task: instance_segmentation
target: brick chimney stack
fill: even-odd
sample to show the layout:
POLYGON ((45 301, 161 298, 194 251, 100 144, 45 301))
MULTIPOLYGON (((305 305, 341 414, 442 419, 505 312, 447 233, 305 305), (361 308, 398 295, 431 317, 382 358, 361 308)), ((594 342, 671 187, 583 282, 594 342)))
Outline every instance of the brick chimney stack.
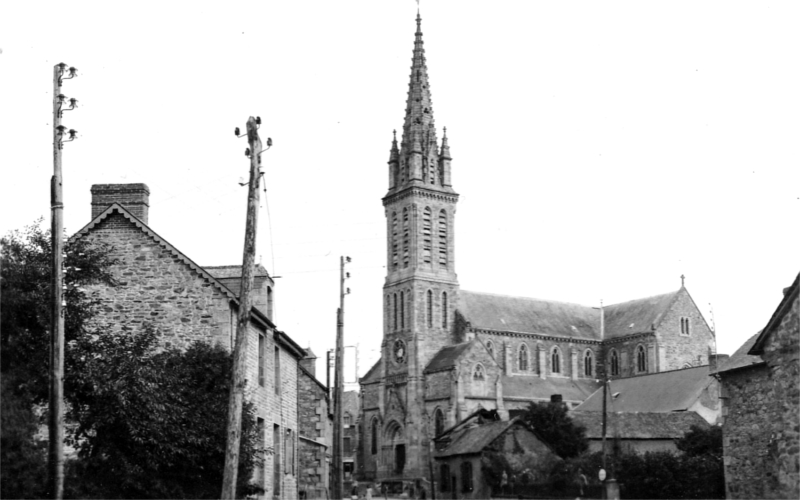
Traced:
POLYGON ((118 203, 144 223, 148 225, 149 205, 149 188, 144 183, 137 183, 133 184, 96 184, 91 186, 92 200, 92 220, 105 211, 108 207, 114 203, 118 203))

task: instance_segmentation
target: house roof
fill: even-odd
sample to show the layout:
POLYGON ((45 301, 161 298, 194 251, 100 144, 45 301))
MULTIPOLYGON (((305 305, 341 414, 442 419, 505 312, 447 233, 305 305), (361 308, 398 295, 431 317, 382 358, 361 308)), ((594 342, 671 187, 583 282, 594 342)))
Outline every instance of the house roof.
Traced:
POLYGON ((564 401, 583 401, 600 386, 594 379, 581 379, 573 380, 568 378, 550 377, 544 379, 534 376, 502 376, 503 398, 518 398, 528 400, 550 400, 550 395, 561 394, 564 401))
POLYGON ((441 458, 458 455, 471 454, 475 454, 479 453, 497 438, 513 425, 521 424, 517 418, 506 421, 495 421, 473 426, 469 426, 455 431, 450 435, 450 442, 446 448, 434 454, 436 458, 441 458))
POLYGON ((761 331, 752 336, 741 346, 737 349, 733 355, 722 363, 714 373, 722 373, 740 369, 765 363, 764 362, 760 355, 753 355, 749 354, 761 333, 761 331))
POLYGON ((770 319, 767 325, 759 335, 748 354, 759 355, 763 353, 764 345, 768 337, 780 324, 783 318, 791 308, 793 303, 798 300, 799 290, 800 273, 799 272, 793 283, 788 288, 784 290, 784 295, 782 300, 770 319))
POLYGON ((529 298, 465 291, 459 291, 458 308, 473 329, 555 335, 572 338, 599 340, 599 312, 590 307, 569 303, 529 298))
POLYGON ((605 332, 605 338, 610 339, 632 334, 653 331, 677 297, 680 290, 678 291, 630 301, 618 304, 610 305, 604 308, 605 332))
MULTIPOLYGON (((708 422, 695 412, 691 411, 684 412, 608 412, 606 438, 618 437, 625 439, 673 439, 680 438, 695 425, 705 428, 709 426, 708 422)), ((583 425, 586 429, 586 438, 591 439, 602 439, 602 412, 573 410, 569 414, 575 422, 583 425)))
MULTIPOLYGON (((227 265, 225 266, 204 266, 205 269, 217 278, 242 278, 242 265, 227 265)), ((256 264, 254 267, 254 276, 269 276, 267 270, 260 264, 256 264)))
POLYGON ((451 369, 455 364, 460 355, 470 347, 472 341, 445 347, 439 350, 424 370, 424 373, 431 373, 451 369))
MULTIPOLYGON (((712 381, 709 375, 709 365, 644 375, 610 381, 609 395, 620 393, 616 398, 609 398, 609 411, 622 412, 667 412, 688 410, 712 381)), ((580 405, 574 411, 602 411, 603 390, 599 388, 580 405)))

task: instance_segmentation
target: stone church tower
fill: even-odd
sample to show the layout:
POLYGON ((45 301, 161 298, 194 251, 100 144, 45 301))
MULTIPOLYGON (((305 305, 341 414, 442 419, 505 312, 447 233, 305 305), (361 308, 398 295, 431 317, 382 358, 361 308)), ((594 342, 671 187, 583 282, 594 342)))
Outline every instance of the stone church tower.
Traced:
POLYGON ((453 342, 451 334, 458 291, 457 277, 454 268, 454 216, 458 195, 451 187, 451 159, 445 131, 440 148, 435 127, 430 86, 423 45, 420 18, 418 14, 405 119, 399 149, 396 134, 392 142, 389 163, 389 189, 383 200, 387 223, 387 275, 384 287, 384 331, 382 347, 383 370, 379 407, 383 409, 381 432, 385 449, 381 476, 421 477, 427 475, 428 437, 423 431, 428 427, 422 422, 428 418, 423 409, 424 383, 422 371, 436 352, 453 342))

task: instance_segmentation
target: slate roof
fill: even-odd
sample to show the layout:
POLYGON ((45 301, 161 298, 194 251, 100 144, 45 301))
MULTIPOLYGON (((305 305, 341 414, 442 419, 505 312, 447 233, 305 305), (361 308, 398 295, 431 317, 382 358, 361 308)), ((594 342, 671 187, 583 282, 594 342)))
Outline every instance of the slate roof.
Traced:
POLYGON ((446 449, 440 451, 435 454, 435 458, 441 458, 458 455, 473 454, 481 453, 482 450, 513 425, 517 425, 519 421, 518 417, 507 421, 496 421, 468 427, 454 431, 450 436, 450 442, 446 449))
POLYGON ((508 332, 536 333, 573 338, 599 340, 599 311, 589 307, 576 304, 520 297, 465 291, 459 291, 458 309, 474 330, 478 329, 508 332))
POLYGON ((359 379, 359 383, 362 384, 379 381, 381 376, 382 366, 382 356, 368 371, 363 377, 359 379))
MULTIPOLYGON (((705 428, 709 427, 709 423, 694 411, 685 412, 625 412, 621 413, 608 412, 606 438, 618 437, 625 439, 672 439, 681 438, 694 425, 705 428)), ((573 420, 586 428, 586 438, 591 439, 602 439, 602 412, 573 410, 569 414, 573 420)))
POLYGON ((610 305, 604 308, 605 330, 605 338, 609 339, 637 333, 653 331, 676 298, 680 290, 670 293, 639 299, 618 304, 610 305))
POLYGON ((800 274, 799 272, 793 283, 788 288, 784 290, 784 295, 782 300, 770 319, 766 327, 762 330, 749 353, 755 355, 759 355, 763 353, 763 348, 767 338, 775 328, 779 326, 783 318, 791 308, 793 303, 798 300, 799 290, 800 274))
MULTIPOLYGON (((217 278, 241 278, 242 274, 242 265, 227 265, 225 266, 205 266, 204 268, 217 278)), ((269 276, 267 270, 260 264, 256 264, 254 267, 254 276, 269 276)))
POLYGON ((438 351, 434 357, 425 368, 424 373, 431 373, 451 369, 455 364, 460 355, 470 347, 471 341, 463 343, 444 347, 438 351))
MULTIPOLYGON (((600 313, 598 308, 569 303, 530 298, 464 291, 460 291, 458 309, 473 329, 510 332, 541 334, 579 339, 603 340, 600 335, 600 313)), ((604 310, 605 328, 605 340, 633 334, 653 331, 653 327, 657 326, 681 291, 677 290, 669 293, 606 306, 604 310)))
POLYGON ((529 400, 550 400, 550 396, 554 394, 561 394, 564 401, 583 401, 593 393, 600 385, 593 379, 576 379, 550 377, 543 379, 538 377, 518 376, 502 376, 503 399, 514 398, 529 400))
POLYGON ((763 359, 758 355, 751 355, 749 353, 759 337, 761 330, 759 332, 750 337, 743 345, 738 348, 732 356, 719 366, 715 373, 721 373, 748 367, 764 363, 763 359))
MULTIPOLYGON (((619 379, 611 381, 609 395, 620 393, 617 398, 609 399, 609 411, 622 412, 667 412, 687 410, 700 396, 702 392, 712 381, 709 375, 709 365, 619 379)), ((600 388, 574 410, 576 411, 602 411, 602 389, 600 388)))

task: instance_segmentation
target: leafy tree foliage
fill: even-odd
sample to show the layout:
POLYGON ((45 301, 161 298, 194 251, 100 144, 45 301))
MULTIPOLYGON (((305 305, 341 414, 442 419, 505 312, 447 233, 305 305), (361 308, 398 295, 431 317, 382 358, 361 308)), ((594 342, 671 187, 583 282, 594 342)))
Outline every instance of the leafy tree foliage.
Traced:
MULTIPOLYGON (((156 353, 157 334, 151 327, 137 333, 106 334, 78 339, 71 347, 69 355, 78 375, 72 381, 73 404, 70 416, 78 423, 72 438, 79 450, 80 464, 74 470, 81 487, 69 493, 76 496, 115 498, 214 498, 220 495, 225 453, 227 408, 232 357, 223 347, 197 343, 184 352, 174 349, 156 353)), ((237 489, 242 496, 255 491, 248 483, 257 465, 258 438, 252 404, 245 403, 237 489)))
POLYGON ((543 440, 553 448, 557 455, 565 459, 578 456, 588 449, 588 442, 585 436, 585 428, 581 425, 574 422, 569 416, 566 406, 558 403, 541 402, 531 402, 522 416, 523 420, 531 426, 539 436, 543 440))
MULTIPOLYGON (((67 432, 69 443, 78 450, 78 458, 67 462, 65 496, 89 498, 208 498, 220 496, 223 472, 231 357, 223 348, 197 344, 183 352, 174 349, 160 352, 157 347, 158 332, 148 327, 120 333, 93 331, 91 320, 101 305, 84 287, 98 282, 113 287, 109 247, 80 240, 66 248, 67 283, 65 317, 65 393, 67 400, 67 432)), ((46 482, 45 451, 35 435, 41 420, 37 418, 47 401, 48 385, 51 285, 51 244, 49 231, 41 230, 41 219, 33 225, 2 237, 0 313, 2 390, 2 498, 21 498, 46 494, 42 489, 46 482)), ((252 405, 245 404, 237 494, 244 495, 255 491, 247 485, 257 464, 257 439, 252 405)))
POLYGON ((686 433, 684 437, 676 441, 677 448, 689 456, 696 456, 707 455, 721 458, 723 453, 723 441, 722 430, 721 426, 701 427, 695 425, 686 433))

